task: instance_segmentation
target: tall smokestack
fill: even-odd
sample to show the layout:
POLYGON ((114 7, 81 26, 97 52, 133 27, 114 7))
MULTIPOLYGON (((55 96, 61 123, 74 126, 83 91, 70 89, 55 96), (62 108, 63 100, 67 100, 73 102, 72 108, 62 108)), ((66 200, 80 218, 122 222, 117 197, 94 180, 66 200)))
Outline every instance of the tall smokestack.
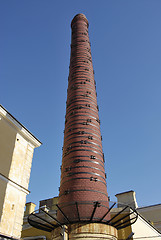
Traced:
MULTIPOLYGON (((58 205, 66 216, 73 221, 77 221, 79 217, 82 220, 87 220, 97 221, 101 219, 109 207, 106 183, 106 176, 104 168, 104 156, 102 148, 102 139, 100 131, 100 122, 98 113, 99 109, 97 103, 97 98, 93 67, 92 63, 91 50, 88 32, 88 21, 84 14, 77 14, 71 22, 72 34, 71 47, 70 68, 69 72, 65 122, 64 139, 63 153, 61 171, 61 179, 58 205), (92 217, 92 214, 95 207, 95 211, 92 217)), ((62 213, 58 209, 58 220, 64 221, 65 219, 62 213)), ((104 219, 104 221, 109 220, 110 216, 109 213, 104 219)))
POLYGON ((54 209, 57 209, 57 213, 51 209, 41 208, 29 215, 28 222, 33 226, 37 228, 51 233, 51 240, 63 240, 67 239, 72 240, 110 239, 117 240, 117 229, 122 229, 134 223, 137 219, 137 215, 136 211, 128 206, 120 205, 118 210, 111 212, 116 203, 109 204, 106 183, 106 177, 104 167, 104 156, 102 148, 102 139, 100 131, 100 122, 98 114, 98 109, 94 76, 89 38, 88 33, 88 21, 84 14, 79 14, 74 17, 71 24, 72 32, 70 66, 68 82, 67 106, 66 111, 64 137, 63 153, 61 171, 61 178, 58 204, 54 205, 54 209))

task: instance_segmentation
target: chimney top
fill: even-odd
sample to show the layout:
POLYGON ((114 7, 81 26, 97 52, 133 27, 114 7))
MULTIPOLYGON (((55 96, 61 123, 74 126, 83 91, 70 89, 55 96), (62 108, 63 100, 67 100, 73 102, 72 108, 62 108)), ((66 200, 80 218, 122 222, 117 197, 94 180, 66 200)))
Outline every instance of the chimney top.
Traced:
POLYGON ((126 192, 121 193, 114 195, 117 197, 118 207, 121 207, 123 204, 128 205, 133 209, 139 208, 138 207, 136 199, 135 192, 136 191, 131 190, 126 192))
POLYGON ((80 13, 76 15, 75 16, 72 21, 71 23, 71 27, 73 27, 74 24, 79 20, 84 20, 86 23, 88 27, 89 25, 88 21, 85 15, 81 13, 80 13))

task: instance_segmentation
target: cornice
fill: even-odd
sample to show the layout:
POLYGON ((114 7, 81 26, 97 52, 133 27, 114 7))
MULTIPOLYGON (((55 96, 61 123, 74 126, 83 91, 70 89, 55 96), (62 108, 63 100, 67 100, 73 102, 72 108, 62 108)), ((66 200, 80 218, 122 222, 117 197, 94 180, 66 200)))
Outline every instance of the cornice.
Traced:
POLYGON ((35 147, 39 147, 42 144, 30 131, 24 126, 14 117, 1 105, 0 106, 0 116, 1 116, 6 120, 14 127, 16 128, 18 132, 22 134, 30 143, 32 145, 35 147))

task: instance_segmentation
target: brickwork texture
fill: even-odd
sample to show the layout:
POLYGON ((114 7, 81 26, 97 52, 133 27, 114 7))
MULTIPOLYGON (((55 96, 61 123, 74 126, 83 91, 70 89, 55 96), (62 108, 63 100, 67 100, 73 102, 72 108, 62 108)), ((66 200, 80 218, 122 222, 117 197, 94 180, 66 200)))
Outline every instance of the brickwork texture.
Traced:
MULTIPOLYGON (((92 63, 91 50, 88 32, 88 21, 83 14, 78 14, 73 19, 71 25, 72 30, 71 43, 71 48, 70 67, 68 81, 68 89, 66 107, 64 138, 63 153, 61 171, 61 180, 60 185, 59 200, 58 204, 69 219, 73 221, 84 220, 89 220, 97 201, 97 207, 92 218, 93 221, 99 221, 107 211, 109 206, 106 182, 106 176, 104 168, 104 156, 102 148, 102 139, 100 131, 100 122, 98 113, 99 109, 97 103, 96 87, 94 77, 94 72, 92 63)), ((65 219, 62 213, 58 209, 58 218, 61 222, 65 219)), ((108 221, 110 217, 108 213, 103 221, 108 221)))

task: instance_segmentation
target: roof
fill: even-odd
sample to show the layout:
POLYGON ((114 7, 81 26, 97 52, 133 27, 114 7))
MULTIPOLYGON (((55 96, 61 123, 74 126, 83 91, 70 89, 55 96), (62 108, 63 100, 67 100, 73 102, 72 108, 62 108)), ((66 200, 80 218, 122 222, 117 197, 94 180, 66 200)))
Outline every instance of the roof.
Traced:
POLYGON ((42 144, 39 139, 34 136, 26 127, 22 124, 10 113, 0 104, 0 115, 1 115, 5 118, 15 126, 17 127, 22 134, 22 135, 26 135, 24 136, 28 138, 27 139, 31 141, 31 142, 35 147, 39 147, 42 144))
POLYGON ((161 232, 149 221, 142 215, 138 212, 138 209, 136 209, 139 217, 141 218, 148 224, 153 228, 160 234, 161 234, 161 232))
POLYGON ((133 192, 135 191, 132 190, 128 191, 116 194, 115 196, 125 194, 132 192, 133 192))
POLYGON ((139 207, 136 209, 138 210, 146 208, 148 208, 160 206, 161 208, 161 202, 160 204, 156 204, 147 206, 139 207))

